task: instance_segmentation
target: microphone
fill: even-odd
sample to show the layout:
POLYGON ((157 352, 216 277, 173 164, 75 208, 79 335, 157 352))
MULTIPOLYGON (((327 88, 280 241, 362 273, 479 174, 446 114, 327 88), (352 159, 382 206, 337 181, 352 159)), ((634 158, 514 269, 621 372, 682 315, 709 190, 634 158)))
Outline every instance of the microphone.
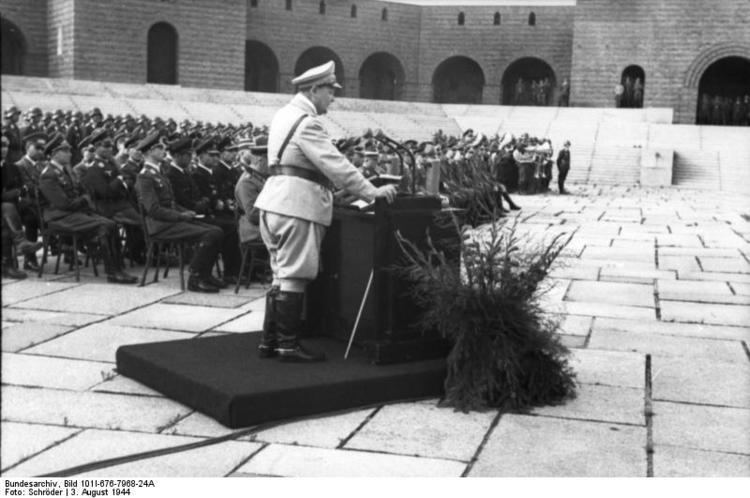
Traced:
POLYGON ((365 134, 365 138, 374 138, 395 151, 400 160, 400 168, 401 174, 403 177, 404 163, 403 157, 399 152, 399 150, 405 151, 408 155, 411 161, 409 167, 411 174, 411 193, 412 195, 416 194, 416 163, 412 151, 399 142, 389 137, 380 129, 376 129, 374 134, 369 128, 365 134))

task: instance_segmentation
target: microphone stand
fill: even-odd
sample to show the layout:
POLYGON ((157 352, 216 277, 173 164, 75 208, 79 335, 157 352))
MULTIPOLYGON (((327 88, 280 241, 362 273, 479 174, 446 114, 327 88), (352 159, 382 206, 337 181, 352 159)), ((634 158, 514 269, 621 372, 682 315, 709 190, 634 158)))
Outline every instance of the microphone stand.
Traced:
POLYGON ((411 193, 412 195, 416 194, 416 165, 414 156, 410 149, 404 146, 400 143, 384 134, 379 128, 373 135, 369 133, 365 135, 365 139, 371 136, 395 152, 399 158, 400 162, 400 172, 403 177, 404 170, 404 159, 399 150, 405 151, 408 155, 411 161, 409 166, 411 174, 411 193))

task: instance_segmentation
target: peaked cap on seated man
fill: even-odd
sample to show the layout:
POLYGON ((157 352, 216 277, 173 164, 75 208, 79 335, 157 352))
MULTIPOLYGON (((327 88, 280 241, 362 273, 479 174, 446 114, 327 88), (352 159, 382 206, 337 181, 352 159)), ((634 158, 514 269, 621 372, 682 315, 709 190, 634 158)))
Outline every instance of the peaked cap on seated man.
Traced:
POLYGON ((315 86, 320 86, 329 85, 340 90, 342 86, 336 82, 335 67, 335 62, 332 60, 319 66, 313 67, 291 80, 292 84, 300 88, 300 89, 315 86))

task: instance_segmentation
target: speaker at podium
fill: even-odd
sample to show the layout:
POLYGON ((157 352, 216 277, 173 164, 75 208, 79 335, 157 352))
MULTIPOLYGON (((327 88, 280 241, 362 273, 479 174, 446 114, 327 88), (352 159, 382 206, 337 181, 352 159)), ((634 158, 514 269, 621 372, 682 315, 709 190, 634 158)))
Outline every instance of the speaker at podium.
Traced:
POLYGON ((357 328, 354 342, 355 346, 364 347, 373 363, 380 364, 419 360, 444 356, 448 353, 448 343, 435 331, 423 331, 417 326, 421 311, 410 294, 410 283, 393 268, 403 263, 404 257, 395 235, 397 231, 405 238, 421 248, 426 248, 427 230, 435 246, 442 247, 460 243, 455 228, 442 226, 437 217, 442 210, 439 196, 399 195, 390 205, 383 199, 377 199, 372 210, 368 211, 338 207, 334 209, 333 221, 326 233, 321 250, 321 271, 317 279, 308 286, 307 305, 308 330, 313 334, 349 341, 371 274, 372 280, 357 328))

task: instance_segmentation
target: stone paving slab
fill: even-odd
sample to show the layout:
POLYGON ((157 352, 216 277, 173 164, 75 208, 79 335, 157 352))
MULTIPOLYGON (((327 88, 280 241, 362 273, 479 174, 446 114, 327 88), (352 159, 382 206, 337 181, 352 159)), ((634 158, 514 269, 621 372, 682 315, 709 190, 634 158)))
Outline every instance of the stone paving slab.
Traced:
POLYGON ((64 334, 74 329, 74 327, 44 323, 38 323, 28 322, 26 323, 14 323, 8 327, 4 327, 2 331, 2 350, 8 352, 17 352, 29 347, 49 340, 64 334))
POLYGON ((734 259, 726 258, 698 257, 699 259, 704 271, 711 272, 745 273, 744 274, 750 273, 750 264, 744 259, 739 257, 734 259))
POLYGON ((724 363, 710 360, 673 358, 654 356, 652 360, 652 396, 654 400, 684 402, 750 408, 750 363, 724 363))
POLYGON ((589 316, 568 315, 564 315, 561 317, 560 328, 560 333, 566 335, 582 336, 584 337, 588 336, 592 325, 593 317, 589 316))
POLYGON ((630 261, 647 263, 654 261, 654 251, 645 252, 640 250, 596 247, 586 247, 581 256, 583 259, 602 259, 607 260, 630 261))
POLYGON ((654 402, 653 407, 654 412, 653 421, 653 441, 657 448, 661 445, 669 445, 697 449, 729 452, 750 455, 750 410, 739 408, 717 407, 683 404, 667 402, 654 402))
POLYGON ((73 360, 38 356, 25 354, 2 353, 2 383, 10 385, 40 387, 76 390, 85 390, 100 382, 105 378, 113 374, 114 368, 111 363, 73 360))
POLYGON ((113 325, 111 320, 85 327, 43 344, 24 350, 24 353, 78 359, 84 359, 116 363, 116 349, 122 345, 188 339, 194 334, 161 330, 136 328, 113 325))
POLYGON ((604 303, 615 305, 640 306, 645 307, 654 306, 653 286, 649 285, 607 282, 574 281, 571 284, 566 296, 566 301, 590 302, 604 303))
POLYGON ((679 272, 678 275, 680 280, 693 280, 716 281, 734 283, 736 282, 741 283, 750 283, 750 275, 747 274, 733 273, 709 272, 705 271, 694 271, 692 272, 679 272))
POLYGON ((676 271, 670 270, 643 270, 628 268, 624 268, 602 267, 599 278, 601 281, 620 282, 631 283, 650 284, 659 279, 676 279, 676 271))
POLYGON ((584 383, 644 389, 645 384, 645 358, 643 354, 626 352, 595 350, 590 348, 572 351, 570 362, 577 376, 577 382, 584 383))
POLYGON ((486 443, 469 475, 479 477, 646 477, 646 428, 534 416, 504 415, 486 443))
MULTIPOLYGON (((3 285, 2 302, 3 307, 14 305, 22 302, 31 300, 30 305, 25 307, 36 307, 35 304, 40 296, 51 294, 57 294, 61 292, 78 286, 77 284, 73 283, 48 282, 36 280, 30 280, 19 282, 9 286, 3 285)), ((64 309, 60 311, 70 311, 70 309, 64 309)))
POLYGON ((188 306, 171 304, 157 303, 119 316, 106 323, 132 327, 142 327, 189 332, 201 332, 211 329, 246 312, 240 308, 227 309, 202 306, 188 306))
POLYGON ((715 340, 696 338, 687 338, 648 333, 634 332, 626 332, 609 329, 600 328, 596 322, 587 347, 592 349, 628 351, 673 357, 704 358, 726 362, 746 362, 747 358, 740 342, 736 341, 715 340))
MULTIPOLYGON (((750 284, 746 283, 741 283, 731 282, 733 283, 728 283, 737 295, 744 296, 750 296, 750 284)), ((750 299, 750 297, 747 298, 750 299)))
MULTIPOLYGON (((87 430, 65 442, 31 459, 14 469, 9 475, 15 476, 36 475, 60 470, 100 460, 182 445, 197 442, 196 438, 167 435, 148 434, 120 431, 87 430)), ((230 441, 223 443, 164 456, 146 459, 89 472, 78 476, 125 477, 222 477, 230 472, 261 447, 258 443, 230 441)))
POLYGON ((572 335, 560 334, 560 342, 566 347, 570 349, 577 348, 584 348, 586 344, 586 337, 572 335))
POLYGON ((556 406, 547 406, 534 408, 531 413, 559 418, 585 420, 636 425, 645 425, 644 407, 645 397, 643 389, 617 387, 588 384, 579 384, 576 398, 556 406))
POLYGON ((750 340, 750 327, 739 327, 667 322, 653 320, 649 321, 612 318, 596 318, 596 330, 612 330, 626 332, 635 332, 647 334, 660 334, 687 337, 705 338, 729 340, 750 340))
POLYGON ((68 391, 10 386, 2 386, 3 399, 2 412, 2 420, 76 427, 82 427, 118 430, 130 430, 148 432, 155 432, 190 413, 191 409, 168 399, 155 397, 101 393, 68 391))
POLYGON ((153 287, 122 286, 102 284, 85 284, 59 292, 24 301, 21 307, 56 311, 83 311, 94 314, 109 315, 121 313, 157 301, 175 293, 175 290, 153 287))
POLYGON ((256 332, 263 330, 263 323, 265 315, 265 310, 260 311, 252 311, 229 322, 223 324, 215 328, 216 331, 238 333, 256 332))
POLYGON ((690 247, 703 248, 703 244, 697 235, 685 234, 661 234, 656 236, 657 244, 660 248, 669 246, 678 247, 690 247))
POLYGON ((654 308, 615 305, 595 302, 578 302, 566 301, 564 304, 564 312, 577 315, 589 315, 597 317, 630 318, 635 318, 643 320, 652 320, 656 317, 654 308))
POLYGON ((724 453, 711 451, 697 450, 666 445, 659 445, 655 450, 653 457, 654 477, 750 477, 750 456, 724 453))
POLYGON ((746 326, 750 323, 750 305, 735 305, 713 304, 660 300, 661 316, 664 321, 716 324, 721 325, 746 326))
POLYGON ((661 270, 669 270, 676 271, 680 275, 698 272, 702 271, 697 259, 695 256, 689 256, 683 255, 677 256, 663 255, 660 249, 658 259, 658 268, 661 270))
POLYGON ((186 291, 176 295, 170 296, 162 300, 163 303, 172 304, 178 304, 196 306, 201 306, 223 308, 236 308, 248 303, 252 298, 236 295, 225 290, 225 291, 215 294, 206 294, 186 291))
POLYGON ((660 258, 663 256, 676 256, 699 257, 737 258, 741 256, 740 252, 736 249, 724 248, 709 248, 687 247, 660 247, 659 252, 660 258))
POLYGON ((653 241, 645 240, 640 240, 626 239, 618 238, 613 241, 611 247, 615 249, 624 249, 637 250, 645 252, 652 252, 656 249, 653 241))
POLYGON ((81 429, 42 425, 11 422, 1 422, 0 431, 2 435, 2 443, 0 447, 0 458, 3 475, 6 475, 7 469, 63 440, 70 437, 79 432, 81 429))
POLYGON ((150 396, 164 397, 164 395, 136 381, 121 375, 116 375, 97 384, 90 389, 91 391, 115 393, 120 394, 132 394, 150 396))
POLYGON ((442 408, 432 404, 397 404, 382 407, 346 445, 346 448, 401 454, 414 456, 455 459, 469 462, 497 414, 491 411, 482 413, 478 412, 463 413, 455 411, 451 408, 442 408))
POLYGON ((252 474, 305 477, 460 477, 466 466, 466 463, 450 460, 446 460, 338 449, 328 449, 272 444, 261 451, 237 470, 238 474, 247 473, 252 474))
POLYGON ((3 308, 3 319, 19 322, 27 322, 50 323, 56 325, 65 325, 78 327, 86 325, 96 321, 102 320, 103 316, 94 314, 80 313, 57 312, 29 309, 3 308))

